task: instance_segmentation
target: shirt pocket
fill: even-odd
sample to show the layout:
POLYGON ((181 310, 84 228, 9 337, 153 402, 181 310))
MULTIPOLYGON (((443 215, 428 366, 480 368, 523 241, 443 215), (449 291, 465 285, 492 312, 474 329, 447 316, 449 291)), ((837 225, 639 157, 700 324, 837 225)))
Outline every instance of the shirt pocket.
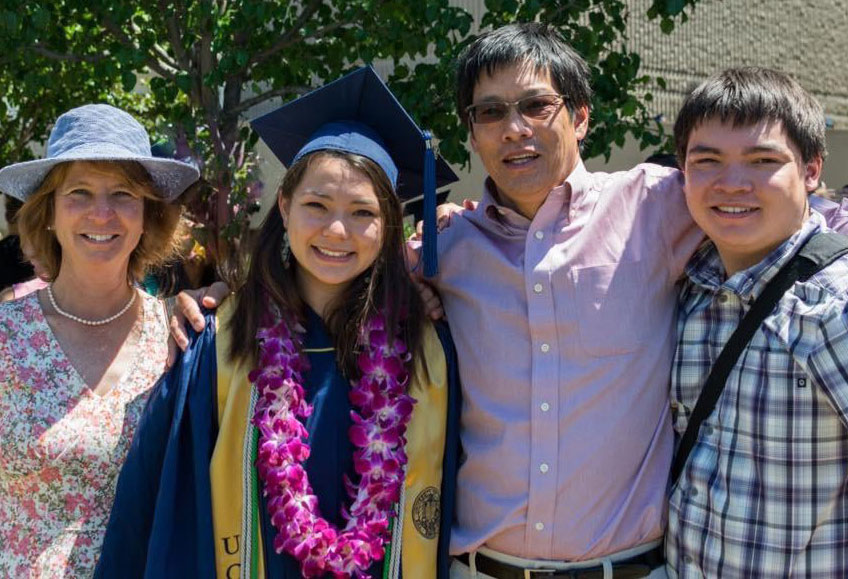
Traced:
POLYGON ((653 300, 643 298, 648 281, 642 260, 576 268, 571 271, 574 277, 579 338, 582 348, 588 355, 597 357, 634 352, 644 347, 651 331, 650 311, 653 300))

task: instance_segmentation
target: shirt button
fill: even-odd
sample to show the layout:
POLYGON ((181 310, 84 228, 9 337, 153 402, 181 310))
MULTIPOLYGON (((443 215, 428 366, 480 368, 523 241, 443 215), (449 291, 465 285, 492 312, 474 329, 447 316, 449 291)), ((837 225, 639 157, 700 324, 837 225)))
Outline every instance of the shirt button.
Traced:
POLYGON ((539 468, 540 472, 543 473, 543 474, 548 472, 549 470, 549 465, 545 463, 542 463, 539 468))
POLYGON ((546 353, 550 351, 550 345, 546 343, 543 343, 540 348, 543 353, 546 353))
POLYGON ((544 412, 545 412, 549 411, 550 407, 549 403, 545 402, 543 402, 542 404, 541 402, 540 409, 544 412))
POLYGON ((728 294, 725 292, 723 292, 718 295, 717 299, 719 303, 723 304, 727 302, 729 298, 728 294))
POLYGON ((539 294, 542 293, 543 289, 543 288, 542 284, 538 283, 536 284, 535 284, 533 288, 535 293, 539 294))
POLYGON ((543 531, 544 529, 544 524, 541 522, 537 522, 534 526, 537 531, 543 531))
POLYGON ((691 564, 693 561, 692 557, 689 555, 685 555, 684 558, 684 562, 687 564, 691 564))
POLYGON ((712 436, 712 435, 714 431, 712 427, 708 425, 705 425, 703 431, 705 436, 712 436))
POLYGON ((797 381, 797 385, 800 387, 805 387, 807 383, 807 380, 804 378, 799 378, 797 381))
POLYGON ((534 235, 537 240, 542 240, 544 237, 544 232, 542 231, 536 231, 534 235))
POLYGON ((695 497, 697 497, 698 493, 697 489, 693 488, 691 488, 687 493, 690 498, 695 497))

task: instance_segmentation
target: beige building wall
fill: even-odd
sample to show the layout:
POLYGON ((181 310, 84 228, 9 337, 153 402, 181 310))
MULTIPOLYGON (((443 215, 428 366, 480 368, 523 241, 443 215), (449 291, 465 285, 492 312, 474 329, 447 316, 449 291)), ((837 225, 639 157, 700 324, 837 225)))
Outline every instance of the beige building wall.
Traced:
POLYGON ((651 0, 628 0, 631 10, 628 47, 641 55, 644 73, 664 77, 668 83, 668 91, 652 86, 656 110, 671 120, 683 97, 692 87, 714 71, 731 66, 750 65, 778 68, 790 74, 818 97, 835 129, 848 130, 848 0, 702 0, 696 5, 689 22, 679 26, 669 35, 663 34, 655 22, 648 21, 645 15, 651 0))
MULTIPOLYGON (((655 82, 651 88, 654 109, 670 127, 685 94, 712 72, 731 66, 752 65, 777 68, 790 74, 817 97, 824 107, 828 123, 828 146, 830 154, 825 163, 823 178, 828 187, 835 188, 848 184, 848 54, 848 0, 703 0, 696 5, 689 22, 679 26, 669 35, 662 34, 656 22, 649 22, 645 14, 651 0, 628 0, 631 9, 628 46, 641 55, 644 74, 664 77, 668 87, 662 90, 655 82)), ((615 152, 609 163, 597 160, 590 161, 589 166, 611 170, 625 168, 645 158, 647 153, 632 144, 615 152)))

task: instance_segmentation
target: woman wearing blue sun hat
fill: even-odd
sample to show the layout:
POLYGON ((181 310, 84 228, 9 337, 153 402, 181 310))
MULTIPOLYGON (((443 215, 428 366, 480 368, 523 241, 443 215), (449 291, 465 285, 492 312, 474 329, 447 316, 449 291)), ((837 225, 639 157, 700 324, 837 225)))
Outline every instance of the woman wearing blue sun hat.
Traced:
POLYGON ((200 177, 196 169, 186 164, 152 157, 147 132, 132 116, 111 106, 97 104, 75 108, 59 117, 50 135, 45 158, 8 166, 0 170, 0 191, 24 202, 17 219, 22 242, 43 267, 48 287, 17 300, 0 304, 0 545, 0 577, 90 576, 94 569, 112 502, 116 480, 149 391, 165 369, 168 336, 162 304, 135 287, 146 269, 172 257, 181 210, 170 202, 200 177))
POLYGON ((106 577, 210 576, 291 579, 302 577, 446 577, 458 440, 458 389, 453 347, 446 327, 430 324, 405 266, 401 200, 435 193, 435 186, 457 179, 444 162, 436 160, 427 140, 371 68, 363 68, 252 122, 254 128, 288 169, 273 207, 256 237, 245 282, 217 312, 152 397, 121 477, 97 576, 106 577))

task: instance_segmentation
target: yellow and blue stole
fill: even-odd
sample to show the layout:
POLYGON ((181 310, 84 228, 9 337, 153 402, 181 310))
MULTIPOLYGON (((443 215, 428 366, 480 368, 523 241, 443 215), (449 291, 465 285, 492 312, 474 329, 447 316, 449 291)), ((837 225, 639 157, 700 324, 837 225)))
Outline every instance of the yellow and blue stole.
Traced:
MULTIPOLYGON (((383 578, 432 578, 437 576, 437 554, 446 543, 439 537, 443 524, 443 463, 449 454, 454 461, 453 440, 455 436, 455 403, 448 383, 455 373, 452 355, 433 326, 425 327, 423 360, 417 360, 408 391, 417 401, 406 434, 408 463, 402 493, 393 522, 391 543, 387 544, 383 567, 383 578)), ((264 578, 268 536, 263 533, 261 492, 255 469, 257 432, 251 423, 256 394, 247 378, 250 367, 229 362, 230 333, 227 329, 233 306, 226 304, 218 312, 216 342, 218 435, 210 462, 210 471, 216 571, 219 578, 264 578)), ((448 476, 454 477, 454 466, 448 466, 448 476)), ((452 513, 452 497, 448 502, 452 513)), ((453 487, 450 480, 449 495, 453 487)))

